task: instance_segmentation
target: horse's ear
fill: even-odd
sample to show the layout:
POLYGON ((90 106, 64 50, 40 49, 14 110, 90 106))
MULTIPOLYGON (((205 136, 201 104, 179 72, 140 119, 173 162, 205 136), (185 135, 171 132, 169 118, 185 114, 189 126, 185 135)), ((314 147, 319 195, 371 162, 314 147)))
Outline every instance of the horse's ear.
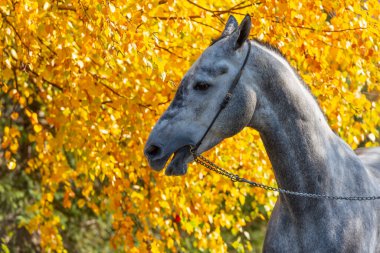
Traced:
POLYGON ((224 31, 222 33, 221 37, 224 37, 229 35, 233 33, 238 27, 238 23, 236 19, 233 15, 230 15, 230 16, 226 24, 224 31))
POLYGON ((244 18, 239 27, 239 35, 235 45, 235 49, 237 49, 241 47, 247 39, 249 35, 251 29, 251 25, 252 25, 250 16, 247 14, 244 18))

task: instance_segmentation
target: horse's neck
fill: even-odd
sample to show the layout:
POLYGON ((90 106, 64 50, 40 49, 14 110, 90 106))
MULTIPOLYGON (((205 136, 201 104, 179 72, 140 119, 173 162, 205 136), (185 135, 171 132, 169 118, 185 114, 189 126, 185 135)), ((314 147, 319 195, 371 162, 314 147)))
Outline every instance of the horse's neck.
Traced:
MULTIPOLYGON (((331 170, 331 156, 334 152, 332 143, 336 142, 336 138, 328 126, 322 114, 315 103, 309 95, 299 90, 286 90, 283 83, 281 83, 281 89, 269 89, 263 92, 271 92, 272 94, 259 95, 258 107, 255 113, 253 122, 255 122, 253 126, 259 131, 272 164, 275 174, 279 186, 291 190, 313 192, 321 192, 322 184, 321 180, 326 180, 334 176, 331 170)), ((269 83, 265 85, 274 85, 269 83)))
POLYGON ((258 102, 256 110, 250 125, 259 131, 272 164, 278 185, 289 190, 307 192, 321 193, 330 195, 347 194, 345 184, 351 188, 350 172, 361 165, 359 160, 348 146, 334 134, 328 125, 317 103, 306 89, 285 60, 271 52, 264 52, 273 54, 277 59, 262 59, 268 68, 268 73, 262 79, 261 87, 256 88, 258 102))

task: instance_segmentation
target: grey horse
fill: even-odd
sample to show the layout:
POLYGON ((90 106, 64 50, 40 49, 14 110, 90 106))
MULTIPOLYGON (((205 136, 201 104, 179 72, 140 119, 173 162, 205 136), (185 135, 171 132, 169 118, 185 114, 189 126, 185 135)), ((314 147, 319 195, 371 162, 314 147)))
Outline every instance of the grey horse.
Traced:
MULTIPOLYGON (((367 196, 380 195, 380 147, 354 151, 332 131, 317 103, 303 83, 301 78, 281 55, 262 43, 247 40, 251 26, 250 16, 245 17, 239 27, 235 18, 231 15, 220 38, 212 45, 206 49, 185 75, 171 104, 152 130, 144 151, 151 167, 158 171, 164 168, 170 156, 175 153, 166 170, 166 175, 184 175, 187 171, 187 164, 193 160, 189 147, 197 144, 210 124, 247 54, 249 52, 248 60, 229 103, 219 115, 196 152, 201 153, 210 149, 223 140, 236 134, 245 127, 250 127, 259 131, 272 165, 279 187, 294 191, 345 196, 367 196)), ((380 200, 368 201, 358 201, 313 199, 280 194, 270 219, 263 248, 263 252, 289 252, 293 253, 328 252, 337 252, 380 253, 380 200)))

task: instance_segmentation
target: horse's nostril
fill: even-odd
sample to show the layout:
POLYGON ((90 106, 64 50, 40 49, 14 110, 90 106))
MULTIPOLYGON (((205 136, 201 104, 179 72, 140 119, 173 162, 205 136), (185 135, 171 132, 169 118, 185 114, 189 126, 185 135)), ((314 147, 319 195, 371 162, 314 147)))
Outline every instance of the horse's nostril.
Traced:
POLYGON ((155 145, 151 145, 147 148, 146 149, 145 151, 146 155, 147 155, 152 158, 160 154, 161 153, 161 149, 157 146, 155 145))

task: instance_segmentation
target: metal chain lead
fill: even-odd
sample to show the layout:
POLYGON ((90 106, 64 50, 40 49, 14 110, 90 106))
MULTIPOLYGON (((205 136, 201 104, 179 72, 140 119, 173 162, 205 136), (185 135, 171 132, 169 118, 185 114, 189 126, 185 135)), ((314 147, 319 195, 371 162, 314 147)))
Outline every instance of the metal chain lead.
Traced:
POLYGON ((234 182, 243 182, 255 187, 261 188, 268 191, 272 191, 281 193, 289 195, 304 197, 309 198, 321 199, 344 200, 351 200, 351 201, 355 200, 360 201, 375 200, 380 199, 380 196, 336 196, 321 194, 300 192, 287 190, 282 188, 278 188, 251 181, 240 177, 236 174, 234 174, 222 168, 210 161, 202 155, 197 154, 191 149, 192 154, 195 162, 212 171, 213 171, 230 179, 234 182))

